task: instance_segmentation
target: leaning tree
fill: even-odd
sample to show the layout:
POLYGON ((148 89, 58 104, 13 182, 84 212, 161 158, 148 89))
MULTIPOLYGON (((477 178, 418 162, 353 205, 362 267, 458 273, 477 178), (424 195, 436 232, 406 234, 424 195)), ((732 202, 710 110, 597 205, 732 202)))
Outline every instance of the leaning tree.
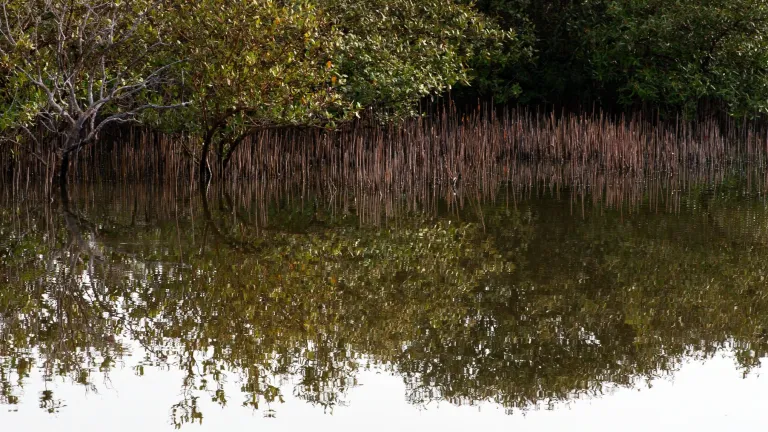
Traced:
POLYGON ((149 109, 166 109, 186 104, 160 92, 169 76, 168 71, 180 61, 166 56, 169 43, 163 36, 163 16, 169 6, 163 0, 69 0, 1 0, 0 5, 0 62, 8 71, 4 94, 23 95, 18 104, 9 103, 14 109, 12 127, 24 133, 30 141, 36 141, 36 134, 29 129, 33 125, 44 129, 47 135, 54 137, 54 150, 61 164, 60 179, 65 181, 71 155, 96 140, 105 127, 111 124, 135 121, 140 113, 149 109))

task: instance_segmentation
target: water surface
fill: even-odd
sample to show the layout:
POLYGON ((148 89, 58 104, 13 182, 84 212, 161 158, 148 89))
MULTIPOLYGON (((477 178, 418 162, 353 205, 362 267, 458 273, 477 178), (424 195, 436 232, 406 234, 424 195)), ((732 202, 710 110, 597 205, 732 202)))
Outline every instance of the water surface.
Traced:
POLYGON ((49 196, 35 188, 2 191, 0 215, 0 421, 11 429, 52 427, 61 430, 162 430, 177 427, 193 430, 396 428, 449 430, 562 428, 592 430, 705 427, 763 424, 768 382, 760 374, 768 348, 768 208, 759 179, 738 173, 666 175, 648 178, 594 176, 580 182, 536 178, 484 192, 456 184, 437 194, 427 189, 408 197, 363 191, 264 188, 197 189, 138 185, 73 185, 67 193, 49 196))

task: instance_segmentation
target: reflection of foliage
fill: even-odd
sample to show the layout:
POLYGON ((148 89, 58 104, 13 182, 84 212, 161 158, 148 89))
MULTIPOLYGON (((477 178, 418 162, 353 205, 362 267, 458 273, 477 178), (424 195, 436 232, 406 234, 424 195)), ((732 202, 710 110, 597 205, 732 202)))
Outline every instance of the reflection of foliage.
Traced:
MULTIPOLYGON (((425 309, 436 317, 426 321, 460 319, 463 310, 455 308, 454 297, 471 295, 484 278, 510 268, 476 224, 405 220, 398 228, 382 230, 341 226, 330 229, 315 228, 296 234, 270 229, 250 242, 259 246, 259 254, 242 254, 237 249, 212 247, 210 253, 192 258, 191 267, 198 270, 188 276, 188 284, 166 291, 165 307, 157 320, 166 324, 161 332, 150 330, 138 335, 145 345, 168 346, 175 340, 217 341, 216 351, 207 361, 213 364, 241 370, 244 376, 243 390, 250 395, 245 404, 255 407, 282 399, 277 384, 286 377, 296 377, 294 393, 302 399, 330 408, 344 404, 343 395, 348 388, 356 384, 355 375, 364 355, 385 360, 401 349, 404 339, 424 321, 423 313, 425 309)), ((223 236, 239 231, 242 244, 242 229, 221 226, 226 217, 215 217, 216 231, 223 236)), ((151 300, 156 292, 140 293, 151 300)), ((200 361, 189 358, 188 364, 200 361)))
MULTIPOLYGON (((121 329, 117 320, 107 316, 99 305, 109 303, 114 297, 107 288, 107 284, 122 276, 104 266, 94 266, 99 247, 93 244, 93 234, 72 214, 64 215, 64 224, 70 231, 70 235, 48 217, 50 212, 21 214, 21 208, 14 208, 15 213, 3 214, 0 223, 0 250, 9 257, 0 268, 0 281, 4 287, 0 292, 0 322, 3 338, 0 348, 0 376, 5 388, 13 370, 20 386, 32 368, 40 368, 46 381, 58 377, 67 378, 91 391, 97 389, 92 381, 94 372, 102 372, 106 378, 116 359, 123 356, 123 347, 115 340, 121 329)), ((40 406, 54 413, 61 404, 47 389, 40 397, 40 406)))
MULTIPOLYGON (((725 345, 733 347, 745 372, 768 350, 764 278, 768 267, 760 258, 766 248, 762 206, 722 192, 716 195, 703 191, 683 201, 686 211, 679 215, 639 213, 625 218, 618 212, 599 210, 574 219, 567 203, 539 200, 512 208, 489 206, 441 219, 413 215, 400 218, 385 228, 357 227, 350 218, 333 217, 314 206, 311 210, 270 209, 276 222, 266 227, 248 221, 249 210, 217 199, 192 202, 179 214, 173 204, 137 201, 71 210, 69 215, 45 221, 41 214, 3 213, 0 227, 1 279, 6 288, 0 290, 0 394, 3 403, 18 403, 14 390, 23 384, 32 368, 42 368, 47 377, 64 376, 92 389, 94 372, 108 373, 124 354, 119 340, 132 339, 142 346, 147 356, 136 368, 137 374, 154 365, 171 365, 185 372, 182 400, 171 409, 173 423, 202 422, 201 399, 227 406, 232 396, 224 393, 224 382, 232 375, 240 378, 243 395, 238 402, 272 416, 283 397, 280 389, 291 383, 296 397, 329 409, 343 405, 360 369, 378 365, 404 377, 409 402, 420 404, 439 399, 465 405, 490 399, 510 409, 567 399, 575 394, 599 394, 611 386, 629 385, 674 371, 686 356, 709 356, 725 345), (29 245, 18 249, 19 238, 29 245)), ((46 410, 62 403, 49 395, 46 410)))

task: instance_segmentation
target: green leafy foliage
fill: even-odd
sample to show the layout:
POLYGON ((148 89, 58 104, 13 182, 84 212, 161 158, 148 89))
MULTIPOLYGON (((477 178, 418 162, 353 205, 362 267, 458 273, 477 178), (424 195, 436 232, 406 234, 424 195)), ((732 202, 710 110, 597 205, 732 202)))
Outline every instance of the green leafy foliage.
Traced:
POLYGON ((597 101, 607 109, 616 106, 659 110, 666 113, 685 112, 692 115, 702 108, 739 115, 754 115, 766 112, 765 102, 768 98, 768 46, 766 42, 768 9, 764 1, 623 0, 534 1, 524 0, 484 0, 477 3, 477 7, 506 26, 519 27, 531 44, 536 56, 532 63, 512 62, 498 64, 496 69, 485 68, 486 80, 479 82, 481 91, 505 99, 509 93, 493 83, 516 80, 521 83, 522 93, 518 100, 588 106, 597 101))
POLYGON ((415 108, 421 97, 440 93, 471 77, 469 60, 478 55, 490 57, 514 40, 514 33, 503 32, 470 7, 455 2, 383 0, 350 1, 199 1, 150 0, 137 2, 34 2, 3 0, 0 39, 0 70, 7 72, 0 81, 1 125, 6 136, 16 129, 42 124, 51 136, 63 138, 59 153, 68 153, 96 140, 105 124, 142 121, 169 132, 187 132, 200 136, 204 142, 203 160, 213 146, 223 162, 244 136, 260 128, 280 126, 311 126, 334 127, 366 112, 391 120, 416 113, 415 108))
POLYGON ((94 134, 106 116, 117 115, 114 120, 128 120, 131 116, 119 114, 145 102, 141 97, 149 90, 157 89, 163 68, 155 63, 157 53, 164 42, 156 29, 155 22, 162 16, 163 8, 159 2, 148 1, 126 2, 95 2, 88 0, 69 2, 33 2, 8 0, 2 2, 3 17, 0 23, 0 68, 8 72, 2 82, 2 96, 8 105, 3 117, 6 129, 12 125, 27 126, 34 122, 41 123, 55 134, 60 132, 65 138, 64 144, 68 146, 88 138, 88 134, 94 134))
POLYGON ((336 26, 343 34, 336 58, 341 80, 341 90, 346 98, 357 103, 360 108, 373 108, 397 116, 414 114, 414 102, 425 96, 445 92, 458 83, 468 84, 472 74, 470 62, 476 58, 488 58, 512 51, 509 47, 518 48, 515 33, 502 31, 492 22, 469 7, 458 3, 433 0, 416 2, 408 0, 371 0, 361 1, 333 0, 325 4, 336 26))
POLYGON ((590 34, 593 47, 592 63, 598 80, 617 89, 620 101, 626 104, 638 101, 655 105, 681 107, 690 112, 695 111, 700 101, 712 101, 723 105, 730 113, 742 114, 766 113, 768 96, 768 40, 768 6, 765 2, 749 0, 729 1, 678 1, 635 0, 608 3, 605 21, 598 23, 590 34))
POLYGON ((178 2, 170 16, 169 29, 175 36, 174 55, 184 62, 179 69, 185 79, 185 87, 181 88, 178 97, 187 97, 192 103, 189 112, 192 127, 211 128, 221 124, 233 128, 239 123, 244 126, 268 126, 286 124, 309 124, 327 121, 326 110, 340 104, 340 97, 331 85, 332 67, 327 65, 339 37, 323 13, 312 2, 240 1, 206 1, 193 3, 178 2))
POLYGON ((261 128, 281 126, 302 126, 333 127, 362 115, 388 119, 397 119, 417 113, 416 104, 423 97, 442 93, 458 82, 466 82, 471 76, 469 61, 476 55, 490 56, 500 51, 505 43, 515 41, 514 34, 500 30, 471 8, 454 2, 382 0, 318 2, 308 0, 299 2, 206 1, 193 3, 177 2, 169 11, 166 26, 176 43, 170 48, 171 56, 181 61, 175 72, 174 86, 168 91, 179 101, 189 102, 189 108, 158 117, 151 111, 146 119, 168 130, 187 130, 203 138, 203 160, 207 158, 209 148, 216 150, 225 170, 228 157, 245 136, 261 128))

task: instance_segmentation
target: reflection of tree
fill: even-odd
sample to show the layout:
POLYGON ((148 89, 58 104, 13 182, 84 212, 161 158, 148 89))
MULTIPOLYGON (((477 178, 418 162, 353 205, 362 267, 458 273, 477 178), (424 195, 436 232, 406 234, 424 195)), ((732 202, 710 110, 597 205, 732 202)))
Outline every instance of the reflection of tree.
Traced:
MULTIPOLYGON (((243 372, 243 390, 250 395, 245 403, 255 407, 281 399, 277 384, 286 378, 294 382, 294 394, 302 399, 330 408, 344 403, 343 396, 347 389, 356 384, 355 375, 364 354, 383 357, 402 344, 380 336, 390 331, 400 332, 395 318, 406 310, 413 314, 428 301, 436 312, 453 313, 451 295, 471 291, 486 273, 505 270, 503 259, 496 258, 491 244, 480 241, 481 231, 477 225, 434 222, 427 224, 410 222, 391 230, 361 229, 341 225, 329 230, 315 224, 311 230, 299 233, 272 230, 265 232, 256 240, 262 247, 261 254, 241 253, 246 248, 210 248, 211 253, 191 263, 197 271, 184 290, 167 291, 169 308, 165 308, 160 320, 168 325, 161 333, 145 333, 139 337, 147 345, 168 346, 168 337, 216 342, 216 350, 206 362, 236 368, 243 372), (373 345, 378 340, 392 344, 384 349, 373 345), (384 328, 369 328, 371 322, 381 322, 384 328), (421 305, 411 309, 410 301, 420 301, 421 305)), ((210 207, 206 204, 207 224, 217 223, 213 231, 228 246, 233 242, 222 233, 243 231, 222 225, 225 218, 213 221, 210 207)), ((189 359, 187 364, 200 363, 200 359, 189 359)))
MULTIPOLYGON (((9 253, 10 258, 0 272, 4 278, 5 288, 0 291, 0 323, 2 327, 3 340, 0 344, 0 377, 3 389, 3 398, 11 404, 19 401, 8 384, 14 375, 20 388, 32 368, 41 369, 44 380, 50 380, 55 377, 66 377, 90 390, 95 390, 91 372, 100 371, 107 374, 116 358, 122 356, 122 347, 114 340, 119 328, 115 322, 104 317, 97 300, 104 287, 104 269, 94 261, 95 249, 91 232, 86 233, 80 220, 66 206, 61 213, 65 229, 50 217, 35 221, 21 230, 11 224, 0 227, 0 233, 7 242, 1 246, 21 253, 9 253), (60 235, 66 231, 68 236, 60 235)), ((50 412, 56 412, 63 403, 56 399, 51 390, 46 390, 40 397, 40 406, 50 412)))
MULTIPOLYGON (((247 210, 214 194, 211 201, 189 203, 192 212, 162 214, 156 207, 173 208, 166 203, 128 201, 133 211, 111 214, 102 206, 46 220, 34 212, 20 219, 3 209, 0 225, 0 276, 7 288, 0 290, 0 396, 5 404, 18 402, 16 392, 34 367, 93 387, 94 373, 108 371, 123 357, 122 338, 139 342, 147 356, 137 369, 160 364, 184 370, 182 398, 171 410, 175 424, 202 421, 201 398, 225 405, 235 400, 274 416, 285 384, 292 383, 294 396, 329 409, 344 404, 359 370, 373 364, 390 369, 406 380, 409 402, 420 404, 439 399, 463 405, 491 399, 510 409, 566 399, 576 394, 600 394, 607 386, 628 385, 673 371, 687 355, 709 356, 728 343, 734 347, 741 366, 748 368, 768 351, 764 277, 768 267, 760 258, 767 246, 755 221, 760 208, 745 209, 743 201, 711 203, 705 210, 693 203, 690 212, 678 215, 638 214, 628 217, 607 210, 572 218, 568 205, 544 200, 515 207, 484 206, 482 223, 471 222, 478 209, 447 219, 403 216, 390 228, 362 227, 327 214, 317 205, 308 210, 274 209, 270 230, 248 222, 247 210), (134 224, 137 208, 156 208, 153 223, 134 224), (242 396, 224 394, 224 381, 239 378, 242 396), (87 240, 88 248, 76 248, 76 236, 87 240)), ((45 407, 59 402, 49 394, 45 407)))

